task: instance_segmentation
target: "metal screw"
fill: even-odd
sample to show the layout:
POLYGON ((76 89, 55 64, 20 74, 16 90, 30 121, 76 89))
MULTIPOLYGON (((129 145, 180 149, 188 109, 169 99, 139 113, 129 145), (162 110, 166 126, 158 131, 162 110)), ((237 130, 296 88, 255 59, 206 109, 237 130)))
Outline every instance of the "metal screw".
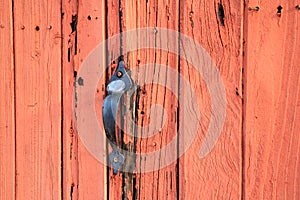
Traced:
POLYGON ((117 72, 117 77, 120 78, 123 76, 123 73, 120 71, 117 72))
POLYGON ((256 7, 252 8, 254 7, 249 7, 248 10, 251 11, 259 11, 259 7, 257 5, 256 7))
POLYGON ((52 25, 49 25, 47 28, 50 30, 51 28, 52 30, 52 25))
POLYGON ((113 160, 116 164, 118 161, 118 157, 114 157, 113 160))

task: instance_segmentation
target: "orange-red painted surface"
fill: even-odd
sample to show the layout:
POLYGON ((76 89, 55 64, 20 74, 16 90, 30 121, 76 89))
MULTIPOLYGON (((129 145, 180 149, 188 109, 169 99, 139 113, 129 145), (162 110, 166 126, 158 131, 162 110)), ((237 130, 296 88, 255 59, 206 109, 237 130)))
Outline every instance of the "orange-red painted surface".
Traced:
MULTIPOLYGON (((218 1, 168 0, 150 0, 144 1, 122 0, 103 1, 99 0, 82 1, 76 0, 47 1, 33 0, 3 0, 0 4, 0 85, 0 199, 145 199, 300 199, 300 63, 300 16, 299 1, 250 1, 227 0, 218 1), (178 72, 191 84, 195 92, 201 113, 200 128, 190 148, 176 161, 161 169, 146 173, 126 172, 114 176, 111 169, 98 161, 88 151, 79 137, 73 111, 74 83, 81 64, 98 44, 121 32, 143 27, 161 27, 181 32, 199 43, 209 54, 217 66, 224 83, 227 102, 226 107, 226 118, 221 136, 212 151, 205 158, 199 158, 199 151, 204 139, 212 116, 210 93, 204 80, 188 62, 173 53, 156 49, 142 49, 124 54, 128 70, 155 62, 156 67, 133 72, 130 77, 136 82, 144 82, 148 77, 178 85, 180 81, 157 64, 166 65, 178 72)), ((118 115, 125 134, 117 141, 129 151, 141 153, 156 151, 167 145, 171 140, 177 137, 179 125, 186 122, 180 116, 179 103, 190 96, 184 88, 171 91, 155 84, 148 84, 141 87, 130 101, 130 111, 138 125, 145 126, 152 122, 150 116, 160 117, 161 113, 151 113, 151 105, 160 104, 166 111, 167 120, 162 128, 160 123, 154 124, 160 133, 150 138, 141 138, 144 132, 135 132, 137 139, 125 133, 132 130, 132 126, 123 115, 118 115), (175 93, 181 94, 177 100, 175 93)), ((102 120, 101 107, 106 94, 105 88, 116 67, 111 57, 98 64, 110 66, 99 82, 95 96, 98 120, 102 120)), ((124 38, 118 45, 124 46, 139 41, 128 41, 124 38)), ((153 165, 150 160, 138 160, 140 165, 153 165)), ((188 54, 189 50, 178 43, 178 50, 188 54)), ((108 48, 103 53, 108 55, 114 50, 108 48)), ((158 163, 168 156, 156 158, 158 163)), ((130 161, 125 161, 125 167, 130 167, 130 161)), ((177 139, 178 146, 185 141, 177 139)), ((177 148, 168 154, 177 154, 177 148)), ((185 109, 194 109, 192 104, 185 109)), ((103 148, 110 147, 103 142, 103 148)))

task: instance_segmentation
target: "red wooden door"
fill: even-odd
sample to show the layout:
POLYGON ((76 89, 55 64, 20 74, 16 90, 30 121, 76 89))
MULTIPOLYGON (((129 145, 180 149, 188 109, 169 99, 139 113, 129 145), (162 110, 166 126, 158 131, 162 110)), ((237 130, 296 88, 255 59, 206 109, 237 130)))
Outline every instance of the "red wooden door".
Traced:
POLYGON ((167 0, 127 1, 123 0, 101 1, 93 0, 89 1, 67 0, 55 1, 16 0, 0 2, 0 74, 3 79, 0 83, 0 199, 299 199, 300 174, 299 169, 299 71, 299 24, 300 10, 298 1, 242 1, 231 0, 219 1, 167 0), (103 71, 95 88, 86 99, 93 99, 96 119, 99 123, 103 133, 101 106, 106 95, 106 87, 117 66, 117 56, 124 55, 126 66, 137 89, 132 97, 125 96, 119 111, 118 143, 128 152, 138 156, 134 159, 127 158, 120 173, 114 176, 106 161, 111 146, 105 142, 105 133, 93 138, 97 149, 102 151, 101 159, 90 150, 95 146, 86 144, 83 137, 92 133, 79 131, 80 119, 87 121, 91 120, 90 116, 80 118, 77 106, 82 89, 89 86, 86 78, 79 84, 83 69, 91 55, 96 59, 91 63, 103 71), (128 119, 129 115, 138 126, 145 128, 136 128, 128 119), (173 33, 181 33, 180 37, 174 37, 173 33), (156 155, 151 158, 142 155, 156 155))

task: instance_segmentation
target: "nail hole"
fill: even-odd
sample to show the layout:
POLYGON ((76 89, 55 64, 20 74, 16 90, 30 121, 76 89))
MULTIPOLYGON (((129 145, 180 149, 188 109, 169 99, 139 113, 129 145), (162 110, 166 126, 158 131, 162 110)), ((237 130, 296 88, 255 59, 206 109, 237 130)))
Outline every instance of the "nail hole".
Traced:
POLYGON ((189 17, 191 18, 193 16, 194 12, 192 11, 189 12, 189 17))
POLYGON ((52 29, 52 25, 50 25, 49 24, 48 29, 52 29))
POLYGON ((138 64, 142 63, 141 62, 138 58, 137 63, 138 64))
POLYGON ((89 20, 91 20, 91 16, 90 15, 86 18, 89 20))
POLYGON ((98 18, 99 17, 95 17, 96 21, 98 18))
POLYGON ((40 29, 39 26, 36 26, 35 29, 37 31, 41 30, 40 29))
POLYGON ((141 115, 144 115, 144 111, 141 111, 141 115))
POLYGON ((300 10, 300 5, 297 5, 295 8, 298 10, 300 10))
POLYGON ((71 135, 73 132, 73 131, 72 127, 70 127, 69 132, 71 135))
POLYGON ((24 30, 25 28, 24 24, 23 26, 22 24, 21 29, 24 30))
POLYGON ((239 92, 237 87, 235 91, 235 92, 237 96, 239 96, 239 92))
POLYGON ((280 16, 283 8, 280 4, 277 8, 277 15, 280 16))

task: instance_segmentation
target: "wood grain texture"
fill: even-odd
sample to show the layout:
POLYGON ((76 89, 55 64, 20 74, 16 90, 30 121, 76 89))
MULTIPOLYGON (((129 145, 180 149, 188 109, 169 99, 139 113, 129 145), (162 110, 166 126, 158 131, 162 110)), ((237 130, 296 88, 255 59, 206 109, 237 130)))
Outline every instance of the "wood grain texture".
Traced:
POLYGON ((299 57, 300 47, 300 37, 299 28, 300 18, 299 11, 294 8, 300 2, 293 0, 274 3, 274 1, 263 1, 256 5, 257 1, 249 1, 248 7, 259 6, 260 10, 258 12, 248 11, 247 24, 247 28, 245 36, 246 46, 246 73, 245 77, 246 83, 245 127, 245 178, 244 189, 245 199, 300 199, 300 195, 299 191, 300 185, 300 160, 299 155, 300 145, 299 141, 300 102, 299 94, 300 90, 300 84, 299 80, 300 74, 300 61, 299 57), (281 15, 277 14, 277 6, 282 5, 281 15))
POLYGON ((61 138, 63 142, 62 154, 63 166, 63 178, 62 176, 63 184, 63 199, 69 200, 70 199, 78 199, 78 184, 79 186, 78 177, 78 135, 76 130, 73 109, 73 98, 75 75, 75 59, 74 57, 77 52, 77 37, 78 9, 78 0, 67 1, 63 0, 62 2, 62 11, 61 15, 62 21, 62 77, 62 97, 63 101, 62 103, 63 107, 62 118, 62 134, 61 138))
MULTIPOLYGON (((72 1, 64 1, 64 21, 64 47, 63 52, 64 66, 64 87, 66 91, 64 94, 64 127, 65 145, 64 149, 66 154, 64 157, 65 164, 64 171, 64 180, 67 185, 64 190, 65 194, 65 198, 76 199, 104 199, 105 192, 104 182, 105 176, 104 174, 105 170, 104 166, 93 157, 81 141, 75 126, 76 122, 74 120, 72 110, 73 93, 75 92, 74 83, 77 79, 77 74, 80 69, 81 64, 84 62, 88 55, 100 42, 104 41, 105 33, 105 22, 104 1, 90 1, 86 2, 72 1)), ((102 104, 103 98, 97 94, 96 96, 97 100, 95 106, 100 109, 102 104)), ((103 62, 98 64, 104 66, 105 60, 103 62)), ((102 89, 98 90, 99 93, 102 89)))
POLYGON ((12 6, 12 1, 4 1, 0 6, 0 53, 1 57, 0 62, 0 77, 2 77, 2 81, 0 83, 0 152, 0 200, 11 199, 15 199, 15 130, 14 85, 14 70, 13 37, 13 29, 12 6))
MULTIPOLYGON (((209 154, 202 158, 199 157, 200 150, 207 135, 208 124, 212 118, 217 116, 212 116, 210 97, 207 86, 203 78, 191 65, 184 60, 180 60, 180 71, 183 75, 191 84, 194 89, 201 114, 200 127, 198 134, 190 147, 180 159, 179 172, 179 193, 180 191, 179 199, 241 199, 241 143, 242 101, 241 97, 242 93, 241 82, 242 52, 242 24, 243 20, 242 5, 240 1, 190 1, 180 1, 180 32, 187 35, 199 43, 208 53, 218 68, 223 81, 226 92, 227 103, 226 112, 226 120, 221 134, 215 146, 209 154), (221 9, 219 4, 222 4, 223 10, 221 9)), ((189 49, 184 49, 181 44, 180 49, 180 54, 190 54, 189 49)), ((180 92, 182 102, 187 94, 184 89, 180 92)), ((180 123, 189 123, 187 122, 180 119, 180 123)))
POLYGON ((61 84, 61 13, 59 1, 46 1, 18 0, 14 2, 14 12, 15 50, 16 110, 16 199, 61 199, 61 84))
MULTIPOLYGON (((0 3, 0 76, 3 80, 0 85, 0 199, 176 199, 300 199, 300 124, 300 88, 299 29, 300 11, 295 7, 300 1, 254 1, 220 0, 216 1, 194 0, 148 0, 144 1, 132 0, 67 0, 55 1, 15 0, 0 3), (82 64, 93 49, 104 40, 125 31, 145 27, 168 28, 185 34, 201 45, 208 53, 216 65, 223 80, 227 98, 226 119, 222 133, 213 149, 207 156, 200 158, 199 153, 207 134, 210 120, 219 117, 212 114, 211 94, 203 77, 186 60, 170 52, 157 49, 142 49, 130 52, 122 52, 129 43, 138 44, 139 40, 127 40, 123 36, 119 42, 105 46, 105 59, 96 64, 109 67, 100 79, 95 96, 95 106, 98 119, 102 125, 101 107, 106 94, 106 87, 117 66, 117 56, 124 54, 127 69, 132 70, 131 75, 138 88, 132 99, 125 97, 118 116, 122 130, 118 128, 118 141, 123 148, 138 154, 157 151, 169 144, 172 139, 177 139, 177 148, 167 153, 178 156, 179 148, 188 138, 177 137, 189 123, 181 115, 186 111, 201 114, 197 135, 190 147, 178 160, 158 170, 153 167, 170 157, 162 151, 155 160, 126 160, 122 170, 135 166, 139 167, 114 176, 111 169, 98 161, 83 144, 77 131, 73 110, 73 98, 76 90, 75 83, 82 64), (195 92, 199 110, 195 110, 193 105, 181 108, 188 98, 192 98, 185 88, 180 87, 182 82, 173 76, 169 69, 180 73, 191 85, 195 92), (150 81, 143 85, 150 79, 179 86, 172 91, 150 81), (139 126, 152 126, 138 132, 127 119, 129 114, 139 126), (144 166, 154 170, 146 173, 136 173, 144 166), (162 106, 166 112, 150 108, 156 104, 162 106), (259 10, 248 9, 258 6, 259 10), (162 65, 168 66, 166 71, 162 65)), ((184 49, 182 43, 179 49, 181 55, 189 55, 192 49, 184 49)), ((145 40, 153 40, 159 45, 161 38, 148 36, 145 40)))
MULTIPOLYGON (((112 0, 110 1, 106 1, 107 5, 106 19, 106 40, 113 36, 120 33, 121 20, 120 17, 120 0, 112 0)), ((113 171, 110 167, 109 160, 108 162, 109 168, 108 166, 107 182, 108 184, 107 199, 122 199, 122 189, 123 177, 121 173, 119 173, 115 176, 113 175, 113 171)), ((104 87, 103 95, 106 95, 106 87, 117 66, 117 59, 120 54, 120 43, 113 44, 111 43, 107 46, 106 53, 107 65, 110 65, 106 71, 106 83, 104 87)), ((119 144, 121 143, 120 132, 121 131, 117 130, 119 144)), ((107 153, 112 152, 107 141, 107 143, 107 153)), ((117 115, 120 116, 120 114, 117 115)))
MULTIPOLYGON (((157 170, 154 166, 159 166, 168 157, 168 153, 175 155, 178 153, 176 147, 168 152, 161 149, 170 143, 173 138, 176 142, 177 126, 176 114, 178 105, 176 96, 178 92, 177 90, 178 84, 177 76, 172 76, 171 69, 177 72, 178 62, 178 56, 160 49, 142 49, 142 50, 131 52, 126 55, 129 69, 134 69, 132 76, 140 89, 138 97, 139 101, 135 102, 136 106, 134 115, 138 125, 145 127, 144 131, 134 133, 138 136, 135 146, 138 155, 144 153, 150 153, 156 151, 161 151, 155 160, 141 160, 137 159, 137 166, 141 167, 142 173, 137 173, 132 183, 134 188, 134 194, 132 199, 176 199, 178 191, 176 182, 177 168, 177 162, 169 163, 169 165, 162 167, 157 170), (172 91, 163 86, 168 83, 175 85, 176 90, 172 91), (152 109, 154 105, 159 105, 164 109, 164 113, 156 108, 152 109), (153 165, 151 172, 143 173, 143 167, 150 169, 153 165), (146 82, 146 80, 158 80, 161 85, 151 82, 146 82), (166 69, 160 65, 167 66, 170 70, 164 70, 166 69), (150 64, 150 66, 145 67, 143 66, 150 64), (165 117, 165 123, 162 122, 165 117)), ((178 12, 179 8, 178 1, 170 1, 166 0, 158 1, 154 1, 125 1, 124 7, 122 7, 124 19, 123 30, 129 30, 148 27, 156 27, 167 28, 177 31, 179 19, 178 12)), ((154 39, 158 44, 162 38, 155 37, 154 39)), ((130 42, 136 42, 138 46, 138 41, 123 41, 124 45, 130 42)), ((145 40, 151 39, 144 37, 145 40)))
MULTIPOLYGON (((80 70, 80 66, 87 57, 90 52, 99 44, 104 41, 105 37, 105 8, 104 1, 92 0, 90 1, 79 1, 78 16, 77 35, 78 33, 78 53, 75 57, 75 70, 78 65, 78 70, 80 70)), ((93 155, 89 153, 84 145, 79 138, 78 145, 78 156, 79 166, 78 168, 79 172, 78 176, 79 180, 79 199, 104 199, 105 189, 104 182, 105 176, 104 172, 105 165, 101 164, 93 155)), ((101 110, 103 101, 102 99, 96 98, 100 100, 96 102, 95 106, 97 110, 101 110)), ((103 60, 96 64, 103 66, 105 65, 105 60, 103 60)), ((102 79, 100 85, 104 84, 106 80, 102 79)), ((102 116, 99 116, 99 119, 102 119, 102 116)), ((100 92, 100 88, 98 88, 98 92, 100 92)), ((106 144, 102 144, 103 146, 106 144)), ((88 121, 88 115, 87 118, 88 121)))

